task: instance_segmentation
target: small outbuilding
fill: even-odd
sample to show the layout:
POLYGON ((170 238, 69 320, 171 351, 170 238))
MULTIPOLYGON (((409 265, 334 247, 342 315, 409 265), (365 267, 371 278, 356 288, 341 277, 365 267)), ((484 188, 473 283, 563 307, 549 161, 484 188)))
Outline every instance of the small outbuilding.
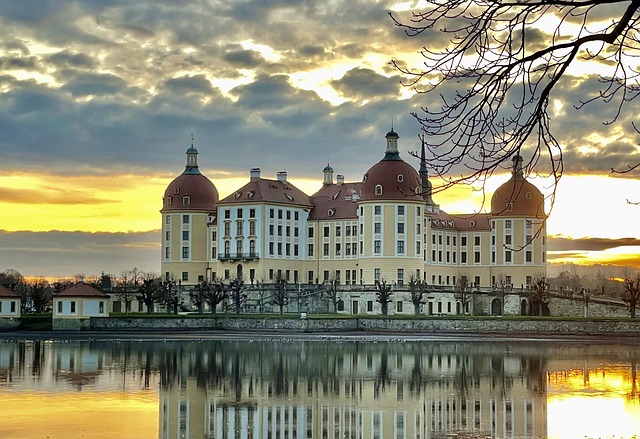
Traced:
POLYGON ((53 319, 52 326, 54 330, 78 330, 88 328, 90 317, 108 317, 109 313, 110 296, 104 293, 90 285, 81 281, 57 294, 53 298, 53 319))
POLYGON ((8 329, 13 328, 19 325, 19 319, 21 315, 21 299, 20 295, 1 285, 0 286, 0 328, 6 328, 8 329))

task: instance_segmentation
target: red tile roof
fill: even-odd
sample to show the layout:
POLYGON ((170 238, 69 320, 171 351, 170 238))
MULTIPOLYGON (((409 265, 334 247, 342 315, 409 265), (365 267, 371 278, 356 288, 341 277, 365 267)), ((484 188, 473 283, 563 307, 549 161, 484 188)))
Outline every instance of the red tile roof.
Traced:
POLYGON ((79 282, 74 285, 70 287, 55 295, 55 297, 95 297, 108 298, 108 295, 89 285, 83 282, 79 282))
POLYGON ((438 214, 431 216, 431 227, 434 229, 438 229, 443 230, 448 229, 458 231, 485 231, 490 230, 490 219, 491 215, 487 213, 473 214, 449 214, 441 210, 438 214))
POLYGON ((255 203, 262 202, 294 205, 306 207, 311 207, 311 202, 309 196, 289 182, 285 181, 265 179, 260 178, 249 182, 239 189, 220 201, 220 204, 251 203, 255 203))
POLYGON ((20 295, 16 293, 1 285, 0 286, 0 297, 5 298, 20 298, 20 295))
POLYGON ((357 211, 358 207, 357 202, 360 196, 361 182, 348 183, 325 185, 311 197, 311 201, 314 206, 313 210, 310 212, 309 219, 323 220, 328 219, 357 219, 357 211))

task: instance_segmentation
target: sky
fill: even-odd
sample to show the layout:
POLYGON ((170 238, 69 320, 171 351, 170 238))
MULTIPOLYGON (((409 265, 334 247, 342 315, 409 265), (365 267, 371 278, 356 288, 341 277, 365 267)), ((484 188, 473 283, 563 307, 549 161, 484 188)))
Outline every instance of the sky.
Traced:
MULTIPOLYGON (((392 24, 388 11, 402 15, 419 6, 418 1, 328 0, 186 0, 182 1, 68 0, 30 2, 3 0, 0 13, 0 271, 12 267, 27 276, 61 276, 107 272, 116 274, 134 267, 147 271, 160 271, 160 202, 166 185, 184 169, 185 153, 193 135, 201 169, 224 196, 247 181, 251 167, 260 167, 264 178, 274 178, 278 171, 286 170, 291 181, 310 194, 319 188, 327 161, 348 181, 356 181, 384 155, 386 133, 392 126, 400 136, 401 156, 418 168, 418 162, 407 153, 419 149, 420 126, 410 113, 438 98, 413 92, 402 85, 403 75, 389 63, 393 58, 407 65, 418 65, 420 47, 443 48, 448 37, 436 31, 411 39, 392 24)), ((616 125, 602 124, 611 111, 598 103, 578 110, 574 107, 597 89, 597 71, 592 68, 585 73, 575 73, 559 82, 552 101, 552 130, 563 148, 564 172, 548 222, 550 261, 583 264, 612 264, 640 266, 639 207, 628 202, 640 201, 640 184, 636 174, 613 175, 610 170, 640 161, 633 123, 640 100, 629 102, 616 125)), ((451 213, 482 211, 487 205, 477 188, 457 187, 433 196, 443 209, 451 213)), ((507 169, 486 183, 487 196, 509 177, 507 169)), ((553 189, 546 181, 532 180, 547 195, 553 189)))

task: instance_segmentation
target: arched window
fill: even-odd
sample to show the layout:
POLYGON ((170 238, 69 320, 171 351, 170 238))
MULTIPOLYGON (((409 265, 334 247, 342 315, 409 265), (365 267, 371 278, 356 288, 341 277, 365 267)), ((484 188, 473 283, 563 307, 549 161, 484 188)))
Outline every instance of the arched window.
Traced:
POLYGON ((224 243, 224 252, 227 256, 230 252, 230 242, 229 240, 225 240, 224 243))
POLYGON ((382 185, 379 184, 375 186, 375 195, 382 195, 383 191, 382 185))
POLYGON ((243 251, 243 241, 239 239, 236 243, 236 251, 238 255, 241 255, 243 251))

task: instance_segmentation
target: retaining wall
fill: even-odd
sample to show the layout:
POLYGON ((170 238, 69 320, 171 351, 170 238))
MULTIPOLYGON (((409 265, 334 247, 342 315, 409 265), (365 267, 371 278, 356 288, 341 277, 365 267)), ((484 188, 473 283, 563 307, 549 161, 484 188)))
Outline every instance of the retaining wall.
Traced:
POLYGON ((92 318, 87 329, 101 331, 110 330, 205 330, 254 331, 342 332, 394 332, 410 334, 430 334, 439 333, 462 334, 512 334, 561 335, 636 335, 640 336, 640 320, 595 320, 573 321, 549 320, 514 320, 497 317, 482 319, 441 319, 435 318, 413 319, 361 319, 357 318, 341 319, 298 319, 258 319, 222 318, 92 318))

